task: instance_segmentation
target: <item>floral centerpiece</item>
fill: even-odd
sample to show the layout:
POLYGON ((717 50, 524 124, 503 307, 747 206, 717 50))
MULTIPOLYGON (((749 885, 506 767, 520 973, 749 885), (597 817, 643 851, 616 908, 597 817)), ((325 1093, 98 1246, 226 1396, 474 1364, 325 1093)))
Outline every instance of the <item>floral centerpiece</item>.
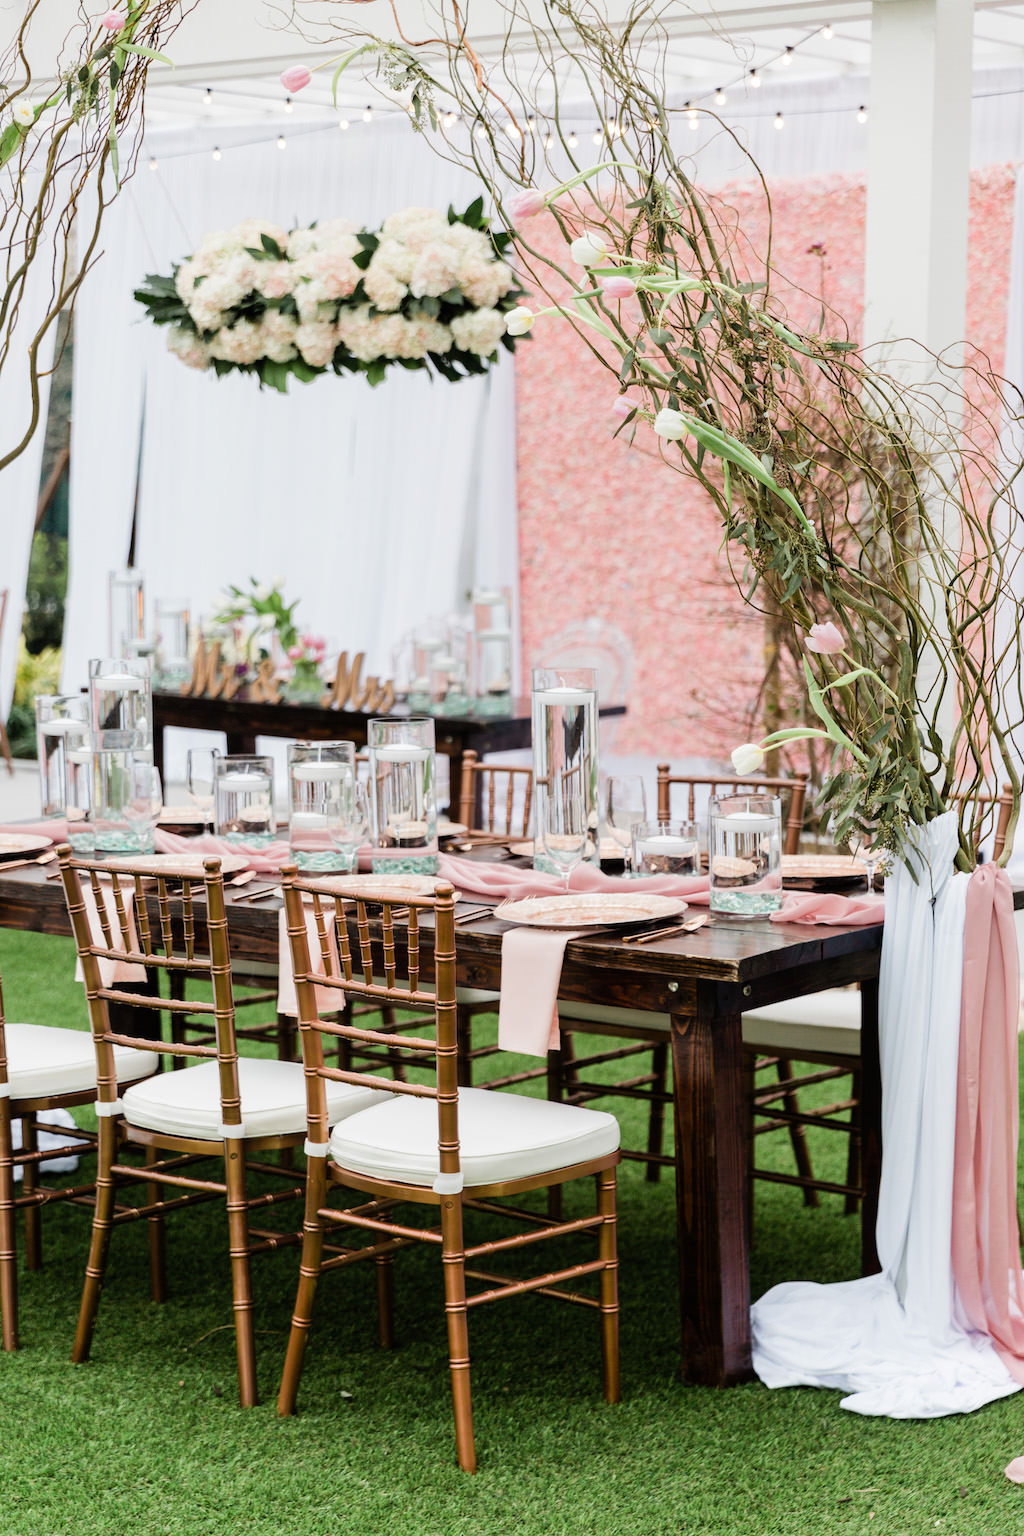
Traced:
POLYGON ((287 683, 288 696, 297 700, 317 701, 323 692, 324 684, 320 671, 326 655, 326 642, 323 637, 303 632, 287 650, 286 654, 293 668, 287 683))
POLYGON ((191 368, 255 373, 263 383, 284 392, 290 375, 305 383, 329 371, 363 373, 373 386, 393 367, 431 370, 450 381, 484 373, 513 342, 505 321, 522 296, 515 274, 503 257, 511 236, 491 229, 479 197, 462 213, 413 207, 391 214, 377 231, 368 231, 339 218, 291 231, 255 218, 205 236, 194 254, 173 268, 171 275, 150 275, 134 295, 156 324, 169 326, 168 348, 191 368))
POLYGON ((273 643, 275 638, 281 652, 287 653, 297 642, 298 634, 294 619, 297 600, 287 605, 282 595, 283 579, 277 576, 271 584, 261 583, 251 577, 247 588, 229 584, 221 595, 219 605, 212 618, 212 627, 221 643, 223 659, 233 661, 237 673, 244 677, 259 660, 273 658, 273 643))

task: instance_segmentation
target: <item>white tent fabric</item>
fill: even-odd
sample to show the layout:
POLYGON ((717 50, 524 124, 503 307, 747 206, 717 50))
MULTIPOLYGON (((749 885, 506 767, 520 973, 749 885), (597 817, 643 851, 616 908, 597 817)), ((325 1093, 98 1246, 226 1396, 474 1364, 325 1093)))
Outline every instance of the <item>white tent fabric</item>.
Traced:
POLYGON ((1019 1390, 987 1336, 968 1331, 959 1320, 951 1257, 953 1166, 964 924, 968 875, 951 872, 957 843, 957 814, 949 811, 921 830, 911 854, 917 878, 901 863, 886 880, 886 910, 880 978, 880 1049, 883 1097, 883 1165, 876 1232, 881 1274, 828 1286, 793 1281, 773 1288, 753 1306, 754 1370, 767 1386, 817 1385, 846 1391, 841 1406, 862 1414, 921 1419, 971 1410, 1019 1390))
POLYGON ((65 686, 83 683, 89 659, 107 647, 106 575, 127 556, 138 471, 136 563, 146 577, 147 599, 187 597, 197 614, 211 609, 224 583, 283 576, 286 595, 301 598, 300 620, 346 650, 366 650, 368 671, 388 672, 391 647, 416 622, 459 606, 474 580, 517 587, 513 369, 506 357, 488 378, 451 385, 423 374, 396 373, 375 391, 361 378, 324 378, 280 396, 246 377, 197 376, 165 351, 165 340, 132 301, 132 289, 149 271, 168 271, 207 231, 258 214, 290 227, 334 215, 372 224, 403 205, 464 205, 478 190, 472 178, 440 160, 404 121, 384 123, 352 155, 337 128, 299 133, 279 152, 261 127, 220 141, 231 173, 213 161, 210 129, 149 135, 138 173, 110 214, 103 234, 107 253, 88 280, 80 300, 71 501, 71 568, 65 629, 65 686), (151 153, 159 169, 145 169, 151 153))

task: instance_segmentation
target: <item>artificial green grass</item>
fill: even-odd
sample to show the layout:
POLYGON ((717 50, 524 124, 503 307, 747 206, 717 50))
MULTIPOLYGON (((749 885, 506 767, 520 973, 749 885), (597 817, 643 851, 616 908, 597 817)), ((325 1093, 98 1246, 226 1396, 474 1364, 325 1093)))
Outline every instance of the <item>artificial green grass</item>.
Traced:
MULTIPOLYGON (((611 1409, 601 1399, 596 1317, 534 1296, 477 1310, 469 1317, 479 1472, 470 1478, 455 1468, 438 1255, 417 1249, 396 1256, 397 1348, 385 1354, 376 1345, 372 1267, 364 1264, 323 1278, 296 1419, 279 1421, 273 1408, 298 1270, 294 1248, 254 1263, 262 1406, 238 1408, 224 1220, 216 1204, 168 1220, 169 1302, 158 1307, 147 1300, 146 1232, 134 1226, 116 1230, 90 1365, 72 1368, 69 1355, 88 1234, 87 1213, 61 1205, 44 1212, 44 1271, 21 1275, 21 1352, 0 1357, 0 1536, 377 1536, 641 1536, 853 1533, 997 1536, 1024 1530, 1024 1491, 1003 1479, 1002 1466, 1024 1448, 1024 1398, 1012 1397, 968 1417, 916 1422, 863 1419, 840 1410, 838 1392, 765 1389, 756 1383, 721 1392, 687 1387, 678 1380, 679 1330, 674 1273, 674 1193, 670 1176, 651 1186, 639 1165, 626 1163, 620 1176, 623 1403, 611 1409)), ((833 1197, 806 1211, 795 1189, 757 1185, 753 1295, 784 1278, 838 1279, 857 1273, 859 1227, 833 1197)), ((0 931, 0 961, 9 1018, 86 1026, 69 941, 0 931)), ((816 1170, 841 1175, 845 1139, 818 1133, 811 1144, 816 1170)), ((760 1138, 759 1159, 789 1165, 785 1135, 760 1138)), ((643 1114, 627 1104, 624 1137, 639 1145, 643 1114)))

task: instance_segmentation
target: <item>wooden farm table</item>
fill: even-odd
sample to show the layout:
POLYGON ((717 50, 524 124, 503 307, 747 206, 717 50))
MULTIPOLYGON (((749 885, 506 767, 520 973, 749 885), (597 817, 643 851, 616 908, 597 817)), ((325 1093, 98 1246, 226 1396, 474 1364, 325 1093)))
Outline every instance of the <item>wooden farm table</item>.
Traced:
MULTIPOLYGON (((251 702, 243 690, 229 700, 154 690, 154 760, 163 777, 163 731, 168 726, 224 732, 227 737, 227 751, 232 754, 254 754, 257 735, 312 740, 351 740, 359 746, 366 745, 368 721, 376 716, 356 710, 323 708, 315 704, 251 702)), ((457 804, 463 753, 470 748, 482 756, 487 753, 526 748, 531 745, 531 710, 529 698, 514 701, 510 716, 435 716, 436 750, 449 758, 452 802, 457 804)), ((598 708, 601 718, 625 714, 625 705, 603 705, 598 708)), ((411 713, 400 706, 390 712, 388 718, 401 719, 411 713)))
MULTIPOLYGON (((836 985, 861 983, 863 1034, 862 1136, 866 1198, 862 1205, 862 1260, 865 1273, 877 1269, 874 1234, 881 1152, 877 1009, 881 925, 846 929, 714 920, 696 933, 643 946, 624 945, 608 933, 569 942, 559 992, 566 999, 641 1011, 650 1018, 606 1025, 604 1031, 636 1038, 670 1038, 673 1059, 679 1292, 682 1320, 682 1373, 689 1382, 723 1386, 746 1379, 751 1372, 747 1132, 741 1028, 741 1011, 836 985)), ((30 867, 4 873, 0 865, 0 927, 64 934, 70 931, 59 881, 46 881, 44 868, 30 867)), ((487 918, 459 928, 457 978, 461 985, 498 989, 503 922, 487 918)), ((233 956, 245 960, 277 961, 279 898, 256 906, 232 903, 229 889, 229 931, 233 956)), ((424 930, 420 944, 429 952, 431 935, 424 930)))

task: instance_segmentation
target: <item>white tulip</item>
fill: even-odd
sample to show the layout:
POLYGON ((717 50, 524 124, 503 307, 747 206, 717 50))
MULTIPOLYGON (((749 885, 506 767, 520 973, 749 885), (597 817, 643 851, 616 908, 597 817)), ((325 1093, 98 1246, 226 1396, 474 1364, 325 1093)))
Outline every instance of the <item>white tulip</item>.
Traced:
POLYGON ((285 583, 285 577, 282 575, 275 575, 272 581, 272 587, 273 591, 277 592, 282 590, 285 583))
POLYGON ((13 117, 15 122, 22 127, 31 127, 35 121, 36 110, 34 102, 25 100, 18 103, 13 110, 13 117))
POLYGON ((587 267, 599 265, 607 254, 607 247, 603 238, 597 233, 588 231, 571 243, 570 249, 573 259, 582 266, 587 267))
POLYGON ((665 439, 675 441, 682 440, 689 432, 687 419, 680 411, 666 407, 659 411, 654 421, 653 426, 655 433, 665 439))
POLYGON ((271 595, 271 588, 264 584, 253 586, 252 596, 255 601, 267 601, 271 595))
POLYGON ((763 767, 765 760, 765 753, 761 747, 754 743, 747 742, 741 745, 732 751, 731 758, 735 773, 740 776, 746 776, 760 771, 763 767))
POLYGON ((510 311, 506 316, 505 325, 506 332, 513 336, 520 336, 526 334, 531 328, 535 318, 532 310, 524 306, 518 306, 510 311))

